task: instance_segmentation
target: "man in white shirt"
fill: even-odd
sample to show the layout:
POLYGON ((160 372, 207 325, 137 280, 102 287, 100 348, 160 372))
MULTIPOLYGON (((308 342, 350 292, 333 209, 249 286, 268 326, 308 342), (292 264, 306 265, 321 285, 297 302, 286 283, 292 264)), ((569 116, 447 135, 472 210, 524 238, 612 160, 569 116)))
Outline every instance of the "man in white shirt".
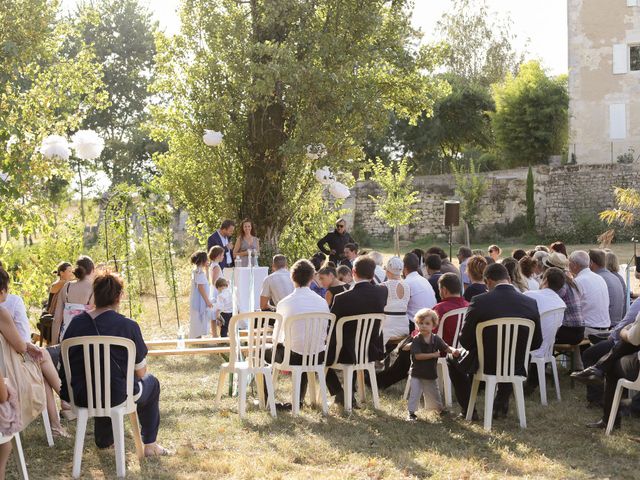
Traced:
POLYGON ((30 343, 31 341, 30 327, 25 305, 21 297, 20 296, 8 293, 9 283, 9 277, 6 271, 0 268, 0 306, 5 308, 11 316, 21 337, 25 342, 30 343))
MULTIPOLYGON (((299 260, 291 267, 291 279, 295 287, 294 291, 277 303, 276 312, 282 315, 284 324, 291 316, 309 313, 316 313, 329 315, 329 308, 325 300, 310 289, 309 286, 315 275, 315 267, 307 260, 299 260)), ((305 334, 304 324, 300 322, 293 326, 292 330, 290 364, 301 364, 302 357, 299 352, 304 352, 305 334)), ((276 363, 284 360, 284 350, 285 332, 282 324, 276 322, 274 336, 279 339, 272 358, 272 351, 266 351, 266 361, 276 363)), ((326 343, 326 335, 314 339, 313 352, 324 352, 326 343)), ((301 406, 305 396, 307 384, 307 375, 303 374, 301 383, 300 398, 301 406)), ((276 407, 280 409, 291 409, 291 404, 276 403, 276 407)), ((328 331, 328 321, 324 321, 322 331, 328 331)))
POLYGON ((283 254, 278 254, 273 257, 272 266, 272 273, 264 279, 260 296, 260 308, 264 311, 274 311, 280 301, 294 291, 294 285, 291 279, 289 271, 287 269, 287 259, 283 254))
POLYGON ((407 315, 409 319, 410 331, 413 331, 415 327, 413 320, 416 313, 423 308, 431 308, 437 304, 435 293, 429 281, 418 273, 420 266, 419 258, 413 253, 407 253, 403 259, 404 267, 403 272, 405 279, 405 283, 409 285, 410 291, 410 297, 407 309, 407 315))
POLYGON ((569 260, 569 269, 574 276, 575 282, 580 292, 580 298, 585 326, 585 338, 590 334, 594 334, 609 330, 611 323, 609 313, 609 295, 607 285, 603 278, 590 270, 590 259, 588 253, 584 251, 579 250, 571 253, 569 260))

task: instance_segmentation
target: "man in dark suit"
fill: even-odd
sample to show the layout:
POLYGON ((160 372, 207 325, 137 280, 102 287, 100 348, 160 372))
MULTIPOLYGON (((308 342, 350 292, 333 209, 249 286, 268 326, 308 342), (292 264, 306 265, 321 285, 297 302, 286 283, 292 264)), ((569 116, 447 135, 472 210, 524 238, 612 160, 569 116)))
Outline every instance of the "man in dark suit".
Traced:
MULTIPOLYGON (((542 342, 542 337, 539 314, 536 301, 522 294, 511 285, 508 271, 502 264, 492 264, 485 269, 484 276, 489 292, 475 296, 470 303, 459 338, 460 344, 465 350, 460 358, 448 358, 449 374, 456 393, 457 401, 466 415, 471 390, 472 376, 479 368, 476 338, 476 328, 483 322, 504 317, 515 317, 533 320, 535 324, 531 350, 539 348, 542 342)), ((494 404, 494 418, 506 415, 510 396, 512 392, 512 384, 499 384, 494 404)), ((517 350, 520 354, 518 362, 515 367, 517 375, 527 376, 525 364, 530 360, 524 358, 527 328, 519 327, 517 350)), ((497 328, 485 329, 483 341, 485 352, 495 352, 497 345, 497 328)), ((495 374, 496 368, 495 356, 485 354, 485 374, 495 374)))
MULTIPOLYGON (((336 315, 336 320, 348 316, 374 313, 383 314, 387 299, 388 292, 385 286, 372 284, 376 265, 373 259, 361 256, 355 260, 352 272, 355 284, 351 289, 335 296, 331 312, 336 315)), ((348 323, 343 330, 343 344, 340 351, 336 353, 336 333, 335 328, 330 341, 327 356, 327 366, 336 363, 355 363, 356 357, 355 349, 356 337, 356 329, 354 324, 348 323)), ((368 347, 369 361, 382 360, 384 356, 384 349, 382 333, 382 327, 379 321, 376 321, 375 329, 368 347)), ((329 369, 326 376, 326 381, 330 394, 336 396, 336 403, 344 404, 344 396, 343 389, 334 369, 329 369)), ((354 380, 354 393, 356 383, 354 380)))
POLYGON ((209 252, 212 247, 217 245, 222 247, 225 251, 222 262, 220 264, 221 269, 228 267, 233 267, 233 260, 232 256, 233 244, 231 241, 231 237, 233 234, 235 227, 235 223, 231 220, 227 219, 222 222, 220 229, 215 232, 208 238, 207 245, 207 252, 209 252))

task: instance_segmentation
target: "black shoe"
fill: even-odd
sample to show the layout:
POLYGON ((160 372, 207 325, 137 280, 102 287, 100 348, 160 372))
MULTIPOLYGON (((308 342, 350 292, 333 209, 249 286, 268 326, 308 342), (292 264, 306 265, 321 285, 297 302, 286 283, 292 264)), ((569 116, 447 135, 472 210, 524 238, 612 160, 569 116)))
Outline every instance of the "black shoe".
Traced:
POLYGON ((603 384, 604 378, 603 380, 604 375, 602 371, 594 366, 585 369, 581 371, 571 373, 571 378, 573 379, 589 385, 599 385, 603 384))
POLYGON ((409 422, 415 422, 419 419, 418 418, 415 414, 416 413, 409 412, 409 413, 406 420, 409 422))
MULTIPOLYGON (((601 418, 598 422, 589 423, 586 425, 588 428, 599 429, 606 429, 607 427, 607 422, 606 422, 602 419, 601 418)), ((613 429, 619 429, 620 427, 620 422, 619 421, 615 422, 614 423, 613 429)))
POLYGON ((287 403, 280 402, 276 402, 275 405, 277 411, 291 411, 292 409, 292 404, 287 402, 287 403))
MULTIPOLYGON (((474 410, 472 414, 472 421, 478 421, 479 419, 479 417, 477 411, 474 410)), ((462 412, 458 414, 456 418, 463 420, 467 419, 466 418, 466 412, 462 412)))
POLYGON ((345 393, 341 392, 337 394, 336 393, 334 401, 336 405, 337 404, 343 407, 344 407, 344 394, 345 393))

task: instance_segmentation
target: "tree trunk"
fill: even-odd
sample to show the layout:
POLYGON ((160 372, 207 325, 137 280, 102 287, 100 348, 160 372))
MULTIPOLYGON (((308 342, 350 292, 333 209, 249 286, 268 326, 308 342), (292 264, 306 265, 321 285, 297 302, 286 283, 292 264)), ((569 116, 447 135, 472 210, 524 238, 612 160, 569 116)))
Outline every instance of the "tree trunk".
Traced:
POLYGON ((464 222, 465 240, 466 247, 471 248, 470 237, 470 232, 468 224, 465 220, 464 222))
POLYGON ((399 227, 395 225, 394 230, 394 245, 395 255, 399 257, 400 255, 399 235, 399 227))
POLYGON ((80 160, 79 159, 77 163, 78 169, 79 182, 80 192, 80 201, 81 217, 83 225, 84 227, 85 223, 84 198, 83 185, 83 181, 82 177, 80 160))

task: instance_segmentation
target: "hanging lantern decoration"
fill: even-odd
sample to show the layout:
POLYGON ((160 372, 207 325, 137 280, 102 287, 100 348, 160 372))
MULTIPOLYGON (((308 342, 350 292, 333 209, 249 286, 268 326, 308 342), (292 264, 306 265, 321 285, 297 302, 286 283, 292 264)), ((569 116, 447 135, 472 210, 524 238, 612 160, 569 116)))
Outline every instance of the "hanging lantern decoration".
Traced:
POLYGON ((72 146, 74 149, 77 157, 83 160, 93 160, 99 158, 105 146, 104 141, 94 130, 80 130, 72 136, 72 146))
POLYGON ((335 181, 329 185, 329 191, 334 198, 339 199, 345 199, 350 196, 350 192, 349 188, 345 185, 339 182, 335 181))
POLYGON ((328 166, 323 167, 323 168, 316 170, 315 175, 316 180, 323 185, 329 185, 335 182, 335 177, 331 172, 328 166))
POLYGON ((307 145, 306 150, 306 157, 310 160, 317 160, 323 158, 327 155, 327 150, 324 144, 315 144, 307 145))
POLYGON ((203 140, 206 145, 212 147, 217 147, 222 143, 223 135, 221 132, 210 130, 204 130, 203 140))
POLYGON ((44 138, 40 147, 40 152, 45 158, 49 159, 58 158, 62 160, 68 160, 71 153, 67 139, 65 137, 58 135, 50 135, 44 138))

